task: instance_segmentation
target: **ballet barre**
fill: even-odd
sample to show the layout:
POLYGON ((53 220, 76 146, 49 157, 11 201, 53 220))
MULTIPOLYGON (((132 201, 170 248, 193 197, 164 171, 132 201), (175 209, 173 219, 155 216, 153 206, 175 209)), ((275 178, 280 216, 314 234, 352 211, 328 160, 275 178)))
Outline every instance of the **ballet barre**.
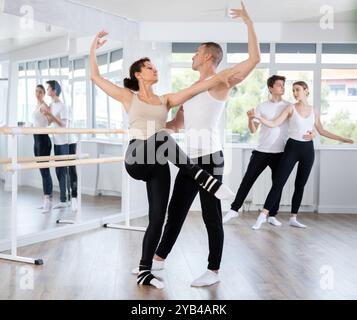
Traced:
MULTIPOLYGON (((52 168, 78 166, 78 208, 76 220, 80 222, 81 208, 81 181, 82 179, 81 166, 86 165, 112 163, 119 163, 124 161, 124 157, 114 157, 87 159, 89 155, 81 153, 81 144, 79 138, 78 145, 78 155, 50 156, 46 157, 18 158, 18 135, 46 134, 126 134, 126 131, 121 129, 88 129, 66 128, 22 128, 0 127, 0 134, 9 135, 9 143, 10 159, 1 159, 0 164, 4 164, 4 171, 11 173, 12 188, 11 189, 11 245, 10 254, 0 254, 0 259, 37 265, 43 265, 43 260, 39 258, 36 259, 18 256, 17 250, 18 248, 17 229, 18 211, 17 205, 18 195, 18 172, 24 170, 48 168, 52 168)), ((121 227, 119 226, 112 226, 129 230, 144 231, 144 228, 134 227, 130 227, 130 213, 128 209, 125 211, 126 219, 126 225, 121 227)), ((58 220, 57 223, 73 224, 76 221, 68 220, 58 220)), ((108 224, 104 226, 110 227, 108 224)))
MULTIPOLYGON (((55 161, 73 160, 89 158, 89 154, 75 155, 70 154, 72 155, 67 155, 47 156, 30 157, 24 158, 18 158, 17 162, 20 163, 42 162, 55 161)), ((12 162, 13 161, 9 158, 0 158, 0 164, 8 164, 12 162)))
POLYGON ((112 163, 125 161, 123 157, 108 157, 106 158, 99 158, 79 160, 54 161, 50 161, 37 163, 27 163, 21 164, 19 163, 15 165, 11 164, 4 165, 4 172, 12 172, 24 170, 37 169, 54 168, 65 167, 85 165, 97 164, 112 163))
POLYGON ((91 129, 69 128, 42 128, 20 127, 2 127, 0 130, 0 134, 11 135, 20 135, 43 134, 125 134, 127 131, 120 129, 91 129))

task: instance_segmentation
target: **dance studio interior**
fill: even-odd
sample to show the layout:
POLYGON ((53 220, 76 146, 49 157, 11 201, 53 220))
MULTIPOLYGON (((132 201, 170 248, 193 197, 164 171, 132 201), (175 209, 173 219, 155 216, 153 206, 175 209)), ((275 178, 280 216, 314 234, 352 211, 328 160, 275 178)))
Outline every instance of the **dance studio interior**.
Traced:
POLYGON ((207 301, 232 300, 355 300, 357 296, 357 168, 357 6, 355 0, 272 0, 197 0, 193 1, 135 0, 1 0, 0 5, 0 300, 153 300, 157 302, 171 300, 207 301), (168 137, 191 161, 218 152, 224 160, 219 180, 211 171, 204 182, 197 180, 202 170, 190 177, 197 165, 177 166, 169 159, 165 166, 157 164, 144 179, 139 170, 151 170, 150 164, 127 165, 129 146, 146 141, 131 137, 132 130, 154 121, 155 134, 176 123, 168 137), (206 130, 214 141, 205 152, 196 155, 187 149, 187 137, 199 137, 199 133, 189 133, 191 128, 206 130), (287 132, 282 149, 264 149, 276 132, 282 133, 285 123, 287 132), (158 111, 163 113, 163 125, 156 130, 157 121, 158 111), (273 115, 270 110, 283 103, 282 111, 273 115), (135 69, 134 62, 149 57, 135 69), (218 191, 212 192, 212 181, 217 182, 218 191), (182 114, 182 127, 175 127, 182 114))

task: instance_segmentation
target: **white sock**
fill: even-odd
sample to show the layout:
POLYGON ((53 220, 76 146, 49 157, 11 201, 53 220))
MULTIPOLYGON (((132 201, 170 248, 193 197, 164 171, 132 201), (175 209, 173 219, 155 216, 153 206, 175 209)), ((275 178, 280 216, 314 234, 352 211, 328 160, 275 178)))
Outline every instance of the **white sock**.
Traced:
POLYGON ((52 203, 49 197, 45 197, 44 200, 44 201, 43 205, 41 209, 42 209, 42 213, 47 213, 51 210, 52 204, 52 203))
POLYGON ((291 217, 289 221, 289 225, 294 227, 301 228, 306 228, 306 225, 303 224, 297 221, 296 217, 291 217))
POLYGON ((275 226, 280 226, 283 224, 274 217, 269 217, 268 220, 269 223, 275 226))
POLYGON ((53 205, 53 209, 57 209, 66 208, 68 206, 67 202, 61 202, 57 203, 54 207, 53 205))
POLYGON ((260 229, 261 225, 267 221, 267 217, 264 213, 260 213, 255 224, 252 228, 252 229, 256 230, 260 229))
POLYGON ((158 289, 163 289, 164 287, 164 283, 156 278, 155 277, 149 270, 144 270, 140 271, 137 277, 137 283, 140 285, 150 285, 155 287, 158 289))
POLYGON ((215 272, 210 270, 207 270, 206 272, 192 282, 191 285, 193 287, 198 287, 209 286, 214 284, 220 282, 220 279, 218 273, 215 272))
POLYGON ((239 213, 238 212, 231 209, 230 209, 224 217, 223 220, 224 225, 226 223, 233 218, 235 218, 239 216, 239 213))
MULTIPOLYGON (((157 260, 154 259, 152 265, 152 269, 150 270, 155 271, 159 271, 164 270, 165 265, 165 261, 161 261, 157 260)), ((133 274, 137 275, 139 272, 139 267, 136 268, 132 270, 132 274, 133 274)))
POLYGON ((71 206, 72 212, 77 212, 78 210, 78 202, 77 198, 72 198, 71 201, 71 206))
POLYGON ((155 278, 151 280, 150 283, 150 284, 158 289, 163 289, 164 287, 164 283, 159 280, 156 278, 155 278))
POLYGON ((235 195, 227 185, 222 184, 219 188, 214 195, 215 195, 215 197, 221 200, 225 199, 229 199, 235 196, 235 195))

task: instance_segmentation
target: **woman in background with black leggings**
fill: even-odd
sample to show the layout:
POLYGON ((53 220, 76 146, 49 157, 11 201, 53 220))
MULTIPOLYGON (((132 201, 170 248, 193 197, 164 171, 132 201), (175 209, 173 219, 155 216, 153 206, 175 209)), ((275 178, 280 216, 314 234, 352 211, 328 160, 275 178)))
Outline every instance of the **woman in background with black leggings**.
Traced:
POLYGON ((280 194, 297 162, 298 166, 295 182, 295 187, 292 200, 291 215, 289 225, 294 227, 305 228, 306 226, 297 220, 297 216, 302 200, 305 186, 308 180, 314 161, 315 154, 313 141, 310 136, 314 134, 314 128, 316 128, 319 134, 322 136, 345 143, 353 143, 352 140, 338 136, 324 129, 321 123, 319 114, 308 103, 307 98, 309 94, 308 85, 302 81, 298 81, 293 84, 293 93, 297 103, 289 106, 274 120, 268 120, 263 117, 257 116, 254 113, 252 116, 258 119, 265 125, 269 127, 275 127, 281 125, 284 121, 288 120, 289 124, 289 137, 279 167, 278 175, 274 182, 265 202, 263 211, 261 213, 252 229, 259 229, 262 223, 266 222, 267 216, 279 199, 280 194))
MULTIPOLYGON (((46 112, 49 107, 47 105, 44 101, 45 93, 45 88, 41 85, 37 85, 36 92, 37 106, 32 115, 33 121, 33 126, 40 128, 47 127, 49 122, 47 117, 46 112)), ((42 212, 45 213, 49 212, 51 208, 53 187, 52 178, 51 179, 50 169, 46 168, 47 169, 40 169, 42 180, 44 196, 43 204, 42 208, 42 212)), ((51 154, 52 144, 48 134, 34 134, 34 154, 36 157, 43 156, 50 156, 51 154)))
POLYGON ((129 117, 129 129, 130 143, 125 155, 125 164, 127 171, 132 178, 146 182, 149 211, 149 225, 145 233, 137 283, 141 285, 151 285, 157 288, 163 288, 163 283, 153 276, 151 272, 153 257, 161 236, 170 193, 170 174, 168 160, 185 171, 205 190, 213 194, 220 199, 228 198, 234 196, 233 192, 220 181, 193 163, 179 147, 175 141, 165 129, 169 110, 173 107, 182 104, 199 93, 205 91, 218 84, 228 82, 234 75, 231 70, 226 70, 209 79, 195 84, 188 88, 177 93, 158 96, 153 92, 152 86, 158 82, 158 73, 156 69, 148 58, 143 58, 135 62, 130 68, 130 78, 124 79, 124 88, 118 86, 105 79, 100 75, 96 57, 96 50, 107 41, 102 39, 107 33, 103 31, 97 34, 93 42, 90 52, 91 79, 106 93, 121 103, 129 117))

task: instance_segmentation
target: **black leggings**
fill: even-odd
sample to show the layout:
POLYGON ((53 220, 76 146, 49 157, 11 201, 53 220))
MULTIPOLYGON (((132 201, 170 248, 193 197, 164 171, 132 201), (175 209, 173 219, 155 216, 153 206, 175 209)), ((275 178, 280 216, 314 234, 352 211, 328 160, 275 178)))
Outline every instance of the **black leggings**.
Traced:
MULTIPOLYGON (((68 193, 68 201, 72 198, 77 198, 77 188, 78 180, 76 168, 74 165, 69 167, 62 167, 56 168, 56 174, 59 182, 60 192, 60 202, 67 202, 67 191, 68 193)), ((54 151, 55 155, 69 155, 76 154, 76 144, 54 145, 54 151)))
MULTIPOLYGON (((48 135, 44 134, 40 135, 34 135, 34 154, 36 157, 43 156, 50 156, 51 154, 52 144, 50 139, 48 135)), ((42 178, 42 182, 44 195, 48 196, 52 196, 53 190, 53 185, 49 167, 48 168, 40 169, 41 176, 42 178)))
MULTIPOLYGON (((179 170, 175 180, 174 190, 168 208, 168 217, 162 238, 156 252, 158 256, 165 259, 171 251, 177 239, 190 208, 198 192, 199 193, 203 219, 207 230, 209 246, 208 267, 209 270, 219 270, 222 256, 224 239, 224 232, 222 222, 222 216, 221 201, 212 195, 203 190, 199 190, 198 186, 183 170, 179 170)), ((222 182, 224 164, 223 151, 212 154, 192 160, 197 164, 222 182)))
POLYGON ((290 138, 287 142, 281 162, 279 166, 279 173, 277 177, 274 181, 273 185, 268 195, 264 205, 264 208, 269 211, 273 209, 288 179, 297 162, 298 166, 295 182, 295 187, 292 200, 291 213, 296 214, 298 213, 302 200, 305 186, 308 180, 314 161, 315 154, 313 141, 308 141, 304 142, 295 140, 290 138))
MULTIPOLYGON (((69 195, 70 193, 72 198, 77 198, 78 194, 77 189, 78 191, 78 180, 77 171, 75 166, 69 166, 68 169, 69 181, 69 185, 67 188, 69 189, 70 186, 70 188, 69 195)), ((69 154, 71 155, 75 155, 77 152, 77 144, 75 143, 71 143, 73 144, 69 144, 69 154)))
MULTIPOLYGON (((131 140, 125 156, 125 166, 128 173, 131 177, 137 180, 142 180, 146 182, 148 202, 149 206, 149 224, 145 233, 143 241, 142 255, 140 263, 140 270, 151 269, 154 255, 161 236, 169 197, 171 179, 168 161, 174 164, 198 183, 199 185, 206 186, 209 181, 216 180, 209 174, 191 161, 167 131, 163 130, 145 140, 131 140)), ((216 192, 221 184, 219 181, 209 190, 212 193, 216 192)))
MULTIPOLYGON (((269 166, 271 170, 272 174, 272 182, 276 178, 279 172, 279 164, 281 160, 283 153, 266 153, 254 150, 252 153, 248 167, 246 172, 240 185, 238 190, 234 201, 231 205, 231 210, 237 211, 240 209, 253 185, 262 172, 269 166)), ((279 207, 281 195, 280 192, 277 202, 269 213, 270 216, 274 216, 277 214, 279 207)))

